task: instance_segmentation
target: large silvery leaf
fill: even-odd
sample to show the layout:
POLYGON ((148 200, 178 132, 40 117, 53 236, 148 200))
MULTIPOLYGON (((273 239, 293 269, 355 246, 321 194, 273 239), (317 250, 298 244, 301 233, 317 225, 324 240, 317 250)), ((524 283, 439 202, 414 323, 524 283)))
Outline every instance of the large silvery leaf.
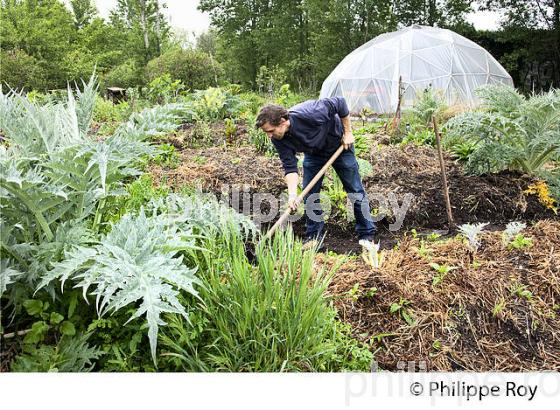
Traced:
POLYGON ((184 263, 178 251, 165 246, 171 242, 184 249, 195 248, 194 237, 185 225, 181 227, 165 214, 147 217, 142 210, 138 216, 125 215, 101 241, 99 245, 92 248, 79 247, 66 254, 65 260, 55 265, 53 270, 47 273, 40 284, 39 289, 56 279, 61 281, 72 280, 76 287, 81 287, 86 298, 88 294, 95 297, 97 310, 100 316, 112 311, 116 311, 132 304, 137 304, 137 309, 130 321, 144 315, 148 324, 148 333, 153 360, 156 361, 156 351, 158 327, 165 324, 161 318, 162 313, 176 313, 187 317, 187 312, 177 299, 180 291, 197 296, 194 286, 200 283, 195 276, 196 269, 187 267, 184 263))
POLYGON ((167 104, 146 109, 139 113, 132 114, 128 121, 119 127, 116 132, 117 136, 130 141, 141 141, 154 138, 156 136, 171 132, 177 128, 179 119, 182 117, 185 109, 182 105, 176 104, 167 104))
POLYGON ((18 277, 23 275, 23 273, 16 269, 10 266, 10 261, 3 258, 0 262, 0 297, 7 290, 7 285, 13 283, 18 277))
POLYGON ((95 101, 98 89, 97 78, 94 72, 87 84, 82 80, 83 87, 83 91, 76 87, 77 98, 76 109, 76 115, 80 132, 85 135, 89 129, 93 115, 94 105, 95 107, 95 101))

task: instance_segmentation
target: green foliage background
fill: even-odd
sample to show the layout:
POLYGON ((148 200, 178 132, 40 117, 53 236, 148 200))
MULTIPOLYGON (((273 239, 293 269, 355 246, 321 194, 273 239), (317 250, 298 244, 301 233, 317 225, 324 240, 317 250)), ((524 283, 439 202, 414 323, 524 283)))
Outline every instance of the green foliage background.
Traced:
POLYGON ((0 82, 8 84, 12 87, 42 90, 65 88, 67 83, 89 76, 95 66, 102 85, 124 87, 143 86, 158 76, 169 73, 173 80, 181 80, 188 89, 196 89, 219 85, 226 81, 257 90, 264 81, 263 72, 272 78, 284 77, 294 90, 316 92, 324 79, 345 55, 376 36, 412 24, 419 24, 449 28, 474 41, 490 51, 512 75, 516 86, 525 91, 541 91, 560 86, 560 0, 540 0, 529 2, 506 0, 404 0, 393 2, 381 0, 280 0, 272 2, 265 0, 200 0, 199 9, 210 14, 212 28, 195 39, 186 39, 174 34, 162 12, 166 2, 153 0, 119 0, 107 21, 97 15, 93 0, 73 0, 67 8, 58 0, 2 0, 0 32, 2 38, 0 82), (478 31, 466 19, 468 14, 476 10, 503 10, 504 16, 497 31, 478 31))

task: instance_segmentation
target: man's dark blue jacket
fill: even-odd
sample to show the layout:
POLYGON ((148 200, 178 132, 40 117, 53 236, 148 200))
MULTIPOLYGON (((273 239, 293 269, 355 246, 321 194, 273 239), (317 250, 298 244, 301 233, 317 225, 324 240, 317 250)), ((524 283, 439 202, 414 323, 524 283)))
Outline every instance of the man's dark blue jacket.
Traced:
POLYGON ((281 140, 271 139, 282 162, 285 174, 297 172, 297 163, 296 152, 302 152, 327 156, 332 155, 341 144, 341 140, 343 133, 343 127, 340 119, 349 115, 349 110, 344 97, 331 97, 318 100, 309 100, 292 107, 289 111, 290 128, 281 140))

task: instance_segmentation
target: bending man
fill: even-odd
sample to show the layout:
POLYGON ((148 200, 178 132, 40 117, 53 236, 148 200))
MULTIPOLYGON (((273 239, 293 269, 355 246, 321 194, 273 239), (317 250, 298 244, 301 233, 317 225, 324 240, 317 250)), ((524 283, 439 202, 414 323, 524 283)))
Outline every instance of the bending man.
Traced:
MULTIPOLYGON (((334 161, 333 166, 353 204, 357 232, 359 240, 373 241, 376 228, 372 220, 368 200, 361 179, 353 147, 354 139, 351 128, 348 107, 343 97, 333 97, 316 100, 310 100, 299 104, 288 110, 280 105, 270 104, 261 108, 256 121, 256 128, 261 128, 270 138, 278 153, 283 165, 289 198, 289 207, 296 211, 298 205, 297 201, 298 171, 296 153, 304 151, 303 172, 303 187, 304 189, 338 148, 343 145, 345 151, 334 161)), ((319 199, 322 182, 322 177, 304 198, 305 209, 306 235, 305 242, 314 245, 321 237, 324 224, 319 199)))

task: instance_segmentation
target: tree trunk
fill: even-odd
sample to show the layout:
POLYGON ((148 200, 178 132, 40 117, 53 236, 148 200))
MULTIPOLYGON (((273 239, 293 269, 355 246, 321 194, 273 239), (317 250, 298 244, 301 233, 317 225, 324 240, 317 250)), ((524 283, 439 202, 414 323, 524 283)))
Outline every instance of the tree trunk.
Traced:
POLYGON ((147 27, 146 5, 146 0, 141 0, 139 1, 140 5, 140 20, 142 32, 143 34, 144 44, 146 55, 147 60, 149 56, 149 41, 147 27))
MULTIPOLYGON (((155 29, 156 37, 156 48, 157 56, 161 56, 161 15, 160 11, 159 0, 156 0, 156 25, 155 29)), ((145 40, 146 42, 146 37, 145 40)))

